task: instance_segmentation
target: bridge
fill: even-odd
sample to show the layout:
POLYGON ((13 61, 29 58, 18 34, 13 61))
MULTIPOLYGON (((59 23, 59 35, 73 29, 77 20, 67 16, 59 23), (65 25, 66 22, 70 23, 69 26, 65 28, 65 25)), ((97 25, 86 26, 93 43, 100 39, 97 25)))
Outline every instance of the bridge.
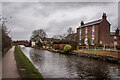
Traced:
POLYGON ((12 42, 16 45, 19 45, 30 46, 30 43, 27 41, 23 41, 25 40, 21 41, 16 41, 12 42))

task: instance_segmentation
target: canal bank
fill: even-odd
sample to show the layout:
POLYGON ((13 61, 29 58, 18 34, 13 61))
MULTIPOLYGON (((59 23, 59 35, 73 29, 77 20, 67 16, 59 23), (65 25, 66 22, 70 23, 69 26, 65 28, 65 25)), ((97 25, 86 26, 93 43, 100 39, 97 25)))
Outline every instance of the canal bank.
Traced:
POLYGON ((21 50, 21 48, 17 46, 15 48, 15 55, 14 53, 15 57, 15 58, 17 66, 18 71, 20 75, 20 78, 23 78, 21 79, 26 78, 33 78, 33 80, 37 78, 41 79, 39 80, 44 80, 42 74, 36 69, 32 63, 21 50))
MULTIPOLYGON (((47 50, 53 52, 65 54, 77 55, 77 56, 89 58, 97 60, 108 61, 108 62, 117 63, 119 64, 120 63, 120 59, 119 55, 120 57, 120 52, 115 53, 116 55, 117 56, 109 55, 103 55, 101 51, 99 54, 97 54, 98 52, 82 51, 74 51, 74 50, 70 52, 65 52, 62 50, 46 49, 42 49, 45 50, 47 50)), ((106 53, 107 53, 107 52, 106 51, 106 53)), ((109 54, 109 53, 108 52, 108 54, 109 54)))

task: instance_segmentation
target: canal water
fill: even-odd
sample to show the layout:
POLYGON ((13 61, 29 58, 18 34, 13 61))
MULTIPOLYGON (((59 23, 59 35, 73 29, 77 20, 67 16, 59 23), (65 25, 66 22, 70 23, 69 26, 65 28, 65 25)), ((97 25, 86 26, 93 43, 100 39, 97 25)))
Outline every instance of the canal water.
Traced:
POLYGON ((21 48, 24 53, 34 65, 39 71, 41 74, 42 72, 43 77, 46 78, 113 78, 117 79, 115 78, 120 78, 120 68, 118 64, 107 62, 97 60, 93 60, 88 58, 85 58, 74 55, 63 54, 51 52, 46 50, 40 50, 28 47, 21 47, 21 48))

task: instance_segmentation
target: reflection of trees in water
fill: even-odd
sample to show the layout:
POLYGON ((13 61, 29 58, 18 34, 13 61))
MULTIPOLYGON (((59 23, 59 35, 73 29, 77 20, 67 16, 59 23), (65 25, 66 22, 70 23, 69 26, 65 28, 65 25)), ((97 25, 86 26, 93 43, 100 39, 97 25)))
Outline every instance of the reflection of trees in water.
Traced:
POLYGON ((86 78, 104 78, 104 79, 108 78, 112 78, 112 76, 117 75, 117 65, 115 64, 105 62, 96 60, 86 59, 88 58, 84 58, 77 56, 79 57, 75 56, 67 55, 64 57, 68 59, 65 60, 67 60, 66 62, 66 66, 69 71, 69 76, 70 74, 72 78, 73 75, 73 77, 86 78), (110 73, 110 71, 112 67, 115 67, 113 72, 113 69, 110 73))
POLYGON ((104 78, 102 79, 112 78, 112 76, 110 72, 109 73, 110 67, 111 69, 114 65, 115 69, 114 67, 115 72, 113 71, 112 70, 113 74, 117 75, 116 74, 118 73, 116 73, 117 69, 117 65, 115 64, 105 62, 96 60, 87 59, 83 59, 83 62, 80 63, 79 60, 76 65, 77 69, 76 67, 77 70, 75 71, 77 71, 79 75, 77 76, 81 76, 80 72, 81 74, 81 72, 85 73, 85 76, 83 77, 88 78, 104 78))
POLYGON ((41 57, 38 50, 35 50, 31 49, 30 52, 30 56, 32 61, 35 63, 39 62, 41 59, 41 57))

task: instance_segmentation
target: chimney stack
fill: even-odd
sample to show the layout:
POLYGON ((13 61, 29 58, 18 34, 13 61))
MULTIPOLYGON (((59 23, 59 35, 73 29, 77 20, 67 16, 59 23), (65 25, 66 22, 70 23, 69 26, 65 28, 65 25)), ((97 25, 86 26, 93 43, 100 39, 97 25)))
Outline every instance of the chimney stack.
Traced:
POLYGON ((115 34, 119 34, 119 29, 117 27, 117 31, 116 29, 115 34))
POLYGON ((85 25, 84 24, 83 20, 82 22, 81 20, 81 26, 85 25))
POLYGON ((106 13, 103 13, 102 19, 106 20, 107 18, 106 13))

